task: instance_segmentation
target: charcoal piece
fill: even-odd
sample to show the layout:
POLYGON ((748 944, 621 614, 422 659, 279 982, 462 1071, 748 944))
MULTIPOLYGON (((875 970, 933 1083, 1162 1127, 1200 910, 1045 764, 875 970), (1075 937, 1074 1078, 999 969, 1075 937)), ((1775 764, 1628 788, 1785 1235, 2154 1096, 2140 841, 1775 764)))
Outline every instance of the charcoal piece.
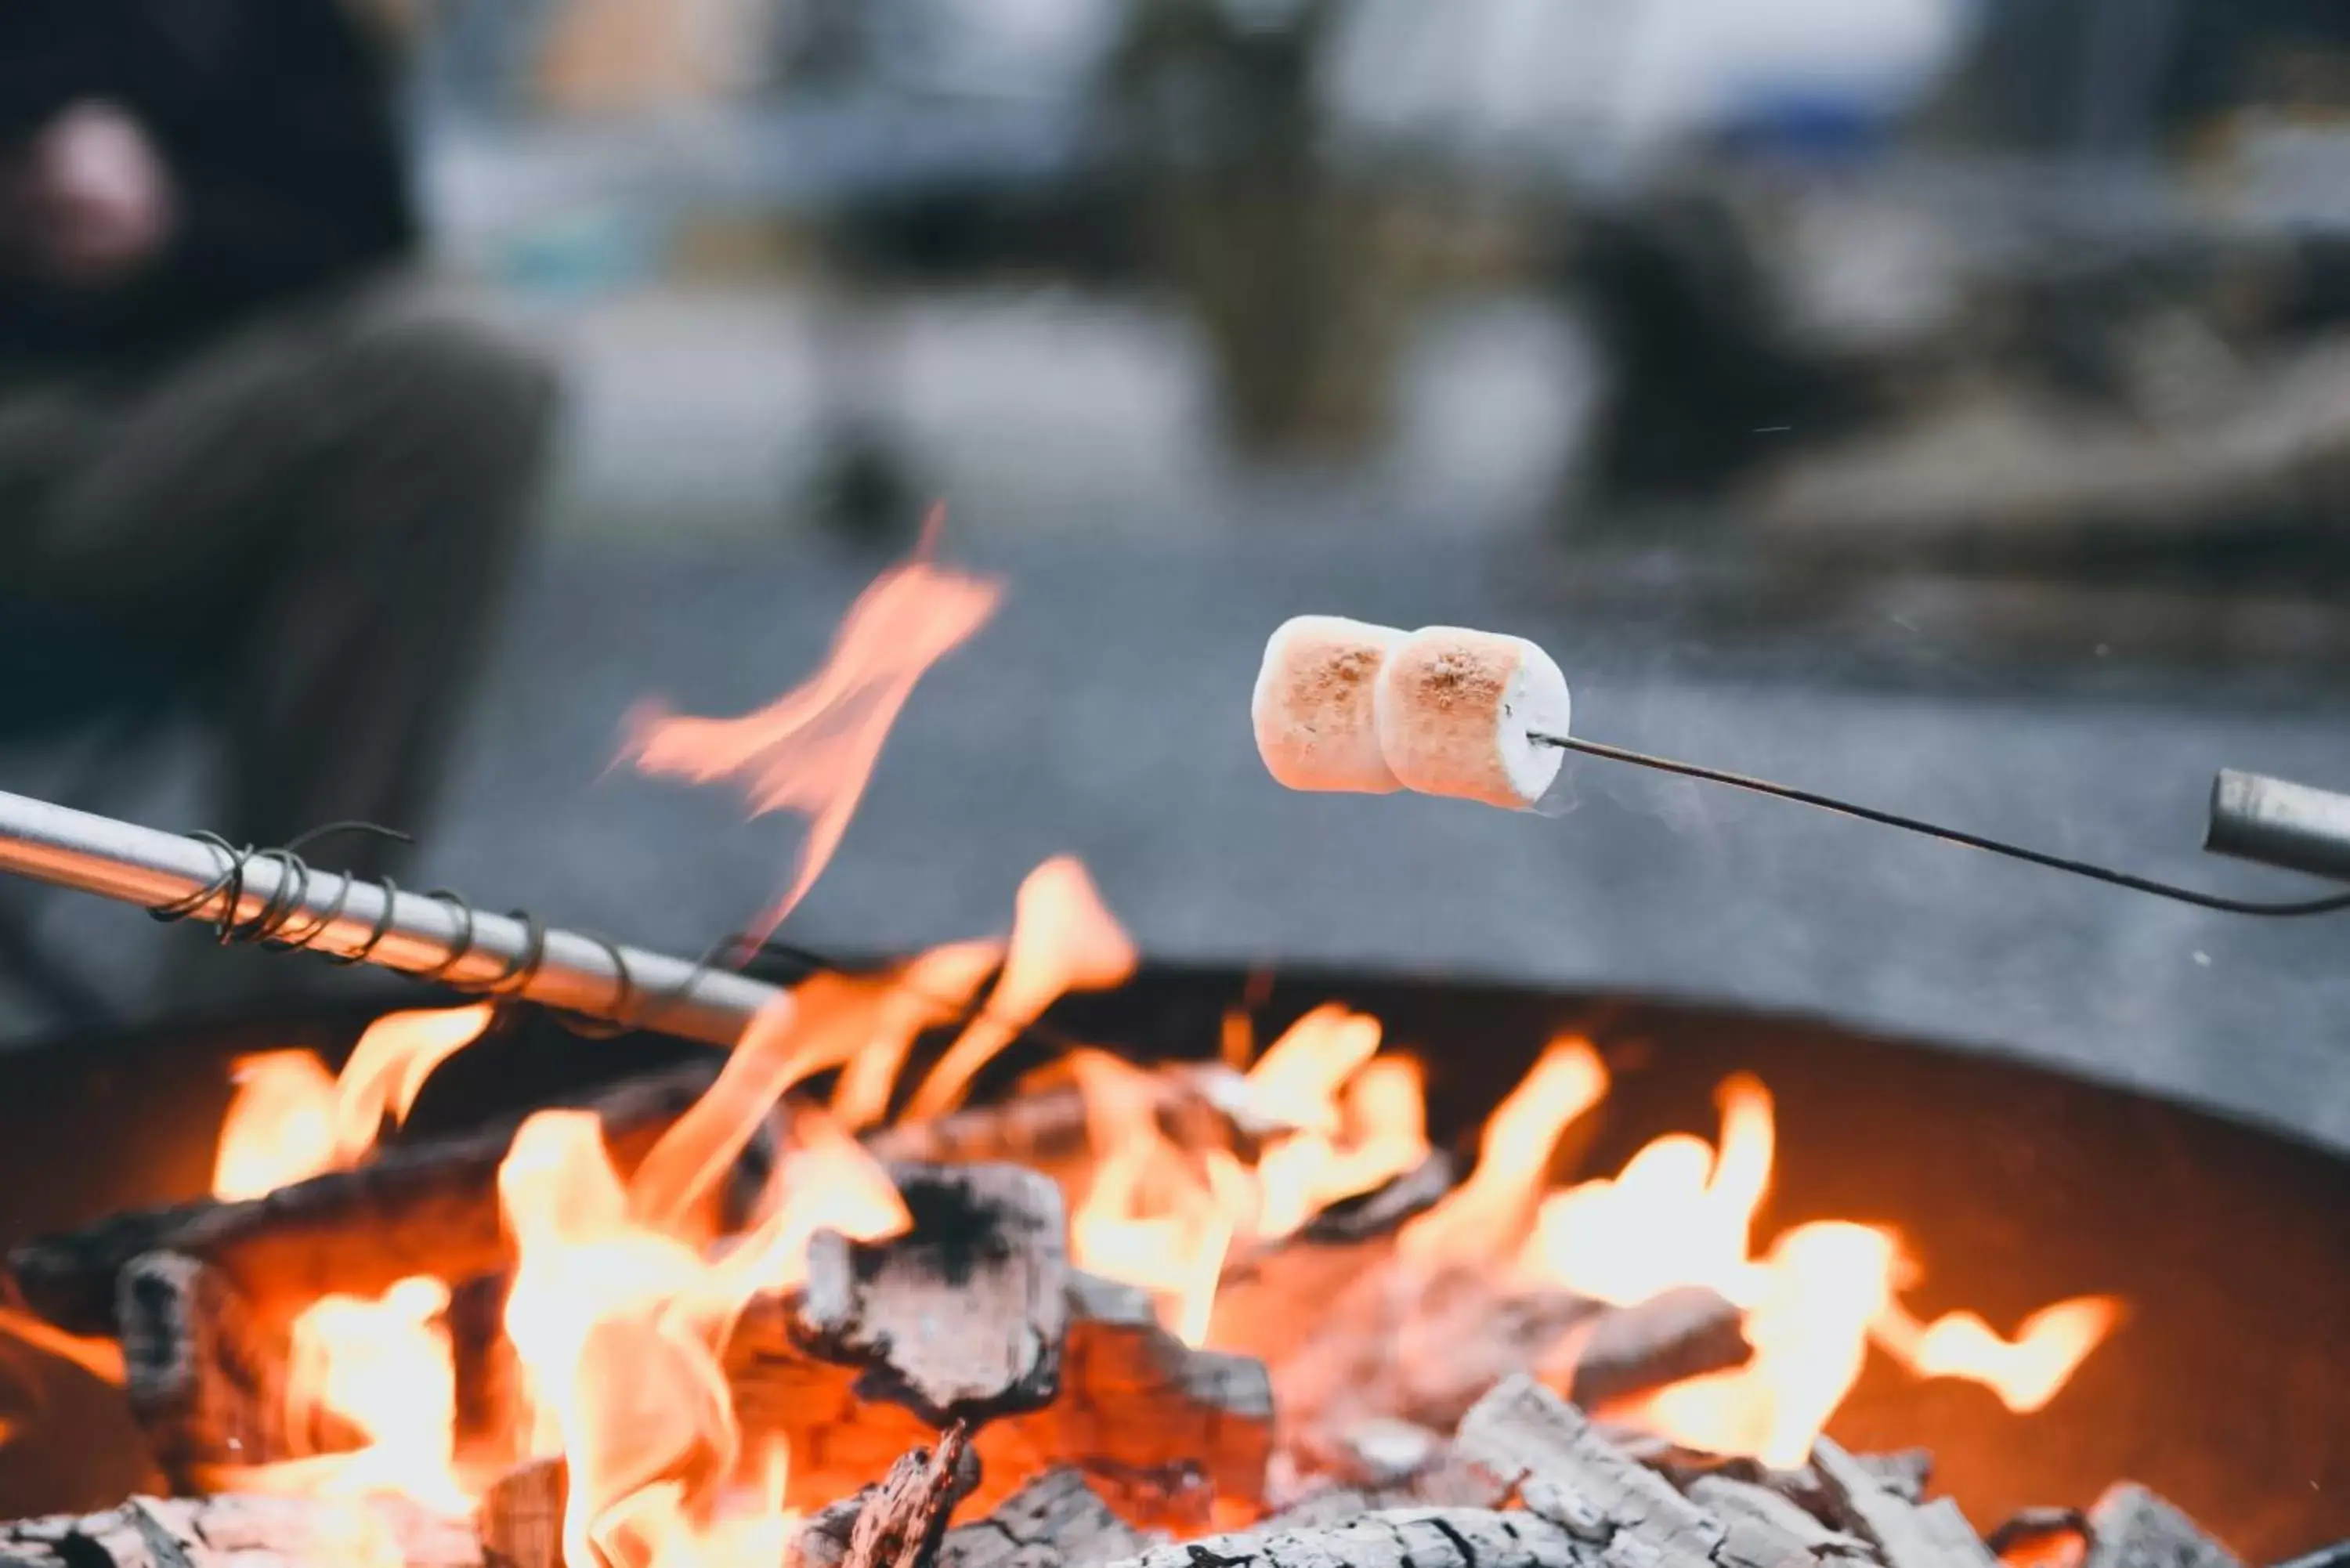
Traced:
MULTIPOLYGON (((1350 1522, 1324 1529, 1286 1530, 1267 1533, 1232 1533, 1156 1548, 1123 1561, 1119 1568, 1603 1568, 1602 1549, 1532 1513, 1470 1509, 1409 1509, 1369 1513, 1350 1522)), ((1690 1559, 1684 1568, 1705 1568, 1702 1559, 1690 1559)))
POLYGON ((1739 1367, 1752 1357, 1741 1310, 1713 1290, 1691 1286, 1666 1291, 1633 1307, 1610 1309, 1596 1318, 1574 1364, 1570 1397, 1578 1406, 1593 1408, 1693 1376, 1739 1367))
POLYGON ((1117 1515, 1080 1473, 1070 1468, 1051 1469, 1026 1484, 982 1519, 946 1532, 940 1548, 937 1568, 1095 1568, 1146 1550, 1152 1542, 1117 1515))
POLYGON ((486 1568, 563 1568, 563 1520, 567 1499, 567 1469, 562 1459, 540 1458, 526 1460, 502 1474, 484 1490, 475 1517, 486 1568))
POLYGON ((484 1568, 473 1531, 463 1522, 438 1519, 415 1505, 390 1499, 325 1500, 225 1493, 201 1499, 134 1498, 100 1514, 52 1516, 0 1523, 0 1564, 7 1568, 212 1568, 233 1562, 239 1568, 348 1568, 352 1562, 398 1560, 407 1568, 484 1568))
POLYGON ((2091 1530, 2087 1516, 2077 1509, 2043 1506, 2020 1510, 1985 1535, 1986 1548, 2003 1560, 2011 1560, 2012 1555, 2035 1562, 2056 1560, 2078 1563, 2085 1552, 2091 1530), (2052 1560, 2044 1555, 2051 1548, 2069 1548, 2068 1556, 2052 1560))
MULTIPOLYGON (((523 1118, 516 1116, 460 1136, 390 1146, 365 1164, 287 1185, 257 1199, 201 1201, 117 1214, 86 1229, 29 1241, 11 1251, 7 1263, 28 1306, 70 1333, 109 1334, 120 1273, 134 1258, 164 1251, 198 1258, 222 1271, 261 1319, 282 1324, 320 1295, 336 1292, 373 1297, 406 1275, 429 1273, 452 1284, 502 1269, 508 1261, 495 1187, 495 1174, 523 1118)), ((576 1103, 599 1115, 617 1165, 629 1170, 713 1080, 713 1067, 698 1063, 625 1081, 576 1103)))
POLYGON ((1462 1422, 1455 1442, 1455 1459, 1492 1478, 1494 1484, 1579 1537, 1611 1541, 1627 1532, 1666 1561, 1711 1562, 1728 1535, 1722 1524, 1673 1489, 1664 1478, 1631 1459, 1596 1430, 1582 1412, 1527 1376, 1508 1378, 1475 1406, 1462 1422))
POLYGON ((1916 1504, 1883 1485, 1870 1469, 1825 1435, 1815 1442, 1812 1467, 1855 1532, 1870 1542, 1887 1568, 1995 1568, 1998 1562, 1970 1525, 1953 1500, 1944 1498, 1924 1505, 1916 1504))
MULTIPOLYGON (((1057 1397, 1042 1408, 993 1418, 974 1431, 973 1445, 983 1466, 977 1506, 998 1506, 1024 1479, 1062 1465, 1081 1465, 1105 1480, 1130 1483, 1123 1501, 1144 1501, 1139 1481, 1150 1480, 1159 1493, 1181 1502, 1186 1474, 1217 1498, 1259 1501, 1272 1449, 1272 1394, 1263 1366, 1243 1357, 1192 1350, 1159 1325, 1147 1294, 1072 1271, 1066 1292, 1067 1320, 1057 1397)), ((755 1296, 739 1316, 722 1358, 750 1451, 763 1434, 780 1434, 791 1443, 791 1497, 795 1504, 819 1506, 879 1478, 898 1455, 930 1438, 931 1428, 902 1404, 863 1399, 856 1389, 863 1372, 820 1357, 806 1345, 796 1293, 755 1296)))
POLYGON ((1800 1503, 1769 1486, 1717 1473, 1695 1477, 1685 1492, 1690 1501, 1722 1522, 1728 1536, 1717 1557, 1724 1568, 1773 1568, 1830 1557, 1861 1559, 1871 1555, 1867 1542, 1823 1523, 1800 1503))
POLYGON ((824 1231, 812 1241, 799 1318, 807 1342, 818 1354, 862 1367, 859 1391, 868 1397, 899 1401, 934 1425, 1043 1407, 1056 1395, 1068 1313, 1064 1210, 1058 1188, 1035 1171, 1006 1164, 961 1167, 898 1166, 889 1172, 912 1220, 907 1232, 868 1244, 824 1231))
POLYGON ((2240 1560, 2225 1546, 2210 1537, 2183 1512, 2143 1486, 2126 1480, 2109 1487, 2089 1511, 2090 1546, 2083 1568, 2239 1568, 2240 1560))
POLYGON ((153 1253, 131 1261, 120 1276, 119 1322, 123 1351, 125 1396, 166 1477, 177 1490, 192 1490, 205 1466, 264 1463, 359 1447, 358 1431, 322 1412, 298 1422, 289 1413, 286 1392, 289 1339, 283 1331, 257 1322, 237 1292, 218 1270, 181 1253, 153 1253))
POLYGON ((885 1478, 864 1497, 838 1568, 928 1568, 934 1559, 950 1512, 976 1483, 976 1469, 969 1462, 968 1430, 959 1423, 942 1434, 934 1448, 913 1449, 895 1462, 885 1478))
POLYGON ((1458 1163, 1447 1150, 1433 1151, 1417 1166, 1370 1191, 1340 1199, 1325 1207, 1295 1233, 1297 1241, 1313 1244, 1351 1244, 1391 1236, 1403 1223, 1431 1208, 1451 1191, 1459 1178, 1458 1163))

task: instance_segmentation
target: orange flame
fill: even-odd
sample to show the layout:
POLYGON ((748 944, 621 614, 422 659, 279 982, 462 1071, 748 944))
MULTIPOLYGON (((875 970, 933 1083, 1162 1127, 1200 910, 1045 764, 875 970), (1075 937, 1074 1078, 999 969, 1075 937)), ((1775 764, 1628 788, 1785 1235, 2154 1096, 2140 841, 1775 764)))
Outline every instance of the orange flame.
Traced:
POLYGON ((403 1121, 426 1079, 444 1060, 479 1037, 494 1016, 494 1004, 486 1002, 451 1008, 407 1011, 380 1016, 364 1032, 339 1075, 332 1075, 307 1050, 284 1050, 243 1056, 232 1065, 234 1094, 219 1134, 212 1191, 220 1199, 251 1199, 310 1177, 355 1165, 373 1147, 386 1116, 403 1121))
POLYGON ((1738 1074, 1721 1085, 1721 1134, 1719 1150, 1687 1134, 1668 1134, 1644 1146, 1615 1178, 1587 1181, 1544 1199, 1520 1262, 1532 1277, 1617 1304, 1634 1304, 1674 1286, 1709 1286, 1742 1308, 1753 1358, 1738 1370, 1687 1380, 1649 1395, 1621 1414, 1689 1447, 1790 1466, 1804 1463, 1818 1434, 1858 1378, 1872 1338, 1922 1376, 1962 1376, 1986 1384, 2019 1410, 2040 1407, 2113 1324, 2116 1304, 2104 1297, 2063 1303, 2034 1315, 2013 1344, 2001 1340, 1971 1314, 1954 1314, 1921 1329, 1896 1299, 1905 1269, 1897 1236, 1883 1229, 1835 1220, 1803 1224, 1780 1236, 1763 1259, 1751 1256, 1751 1232, 1770 1183, 1774 1138, 1772 1100, 1759 1081, 1738 1074))
POLYGON ((1153 1293, 1169 1330, 1197 1345, 1209 1330, 1223 1261, 1235 1243, 1285 1236, 1330 1202, 1369 1189, 1416 1165, 1428 1155, 1416 1066, 1400 1059, 1371 1060, 1381 1040, 1378 1021, 1332 1004, 1305 1014, 1248 1072, 1240 1086, 1243 1107, 1263 1124, 1294 1129, 1272 1142, 1253 1166, 1223 1148, 1185 1149, 1162 1130, 1151 1075, 1099 1052, 1079 1052, 1070 1061, 1087 1107, 1088 1141, 1096 1161, 1083 1199, 1070 1218, 1071 1249, 1080 1267, 1153 1293))
POLYGON ((877 1012, 870 1037, 846 1063, 830 1104, 834 1119, 846 1128, 859 1129, 879 1123, 887 1113, 896 1079, 915 1040, 922 1030, 943 1023, 966 1010, 982 981, 1003 961, 1004 944, 992 940, 974 940, 933 948, 907 965, 877 1012))
POLYGON ((1607 1072, 1591 1045, 1579 1038, 1555 1040, 1488 1120, 1481 1137, 1479 1158, 1469 1178, 1436 1206, 1407 1226, 1398 1240, 1403 1255, 1419 1264, 1497 1259, 1505 1256, 1534 1217, 1553 1151, 1565 1128, 1603 1099, 1608 1085, 1607 1072))
POLYGON ((363 1033, 336 1082, 335 1152, 338 1165, 354 1164, 374 1145, 387 1114, 395 1122, 403 1122, 424 1083, 443 1061, 481 1036, 494 1014, 494 1003, 484 1002, 457 1007, 401 1012, 378 1018, 363 1033))
POLYGON ((303 1490, 317 1496, 354 1496, 374 1491, 397 1492, 452 1516, 468 1510, 472 1502, 452 1470, 457 1393, 450 1336, 443 1315, 450 1297, 445 1284, 419 1275, 398 1282, 375 1301, 332 1293, 312 1303, 294 1323, 287 1381, 290 1413, 297 1424, 307 1425, 320 1409, 349 1419, 370 1441, 366 1449, 311 1467, 303 1490))
POLYGON ((120 1345, 113 1339, 77 1336, 59 1329, 36 1317, 11 1308, 0 1307, 0 1334, 44 1354, 73 1363, 92 1376, 119 1386, 125 1381, 125 1365, 120 1345))
POLYGON ((1149 1074, 1102 1052, 1074 1053, 1069 1062, 1086 1102, 1089 1141, 1096 1161, 1085 1198, 1069 1217, 1071 1255, 1080 1267, 1149 1292, 1159 1300, 1166 1326, 1191 1345, 1203 1342, 1212 1311, 1216 1286, 1241 1214, 1251 1206, 1246 1176, 1238 1160, 1224 1149, 1210 1148, 1194 1157, 1167 1137, 1158 1123, 1158 1096, 1149 1074))
POLYGON ((647 1226, 611 1165, 592 1114, 546 1111, 524 1124, 499 1173, 500 1195, 519 1258, 504 1315, 507 1334, 525 1369, 537 1414, 536 1446, 563 1455, 570 1480, 564 1530, 566 1562, 605 1568, 694 1568, 694 1564, 780 1560, 791 1519, 781 1506, 789 1453, 773 1445, 759 1454, 764 1483, 751 1496, 723 1490, 742 1460, 742 1437, 718 1355, 734 1319, 753 1294, 804 1277, 806 1240, 827 1225, 868 1239, 904 1226, 904 1211, 877 1166, 817 1113, 803 1113, 775 1189, 783 1199, 753 1231, 716 1259, 647 1226))
POLYGON ((1066 992, 1114 988, 1129 978, 1138 961, 1134 946, 1103 903, 1081 861, 1063 855, 1042 863, 1024 880, 1016 898, 1014 925, 1002 974, 983 1012, 933 1066, 910 1100, 907 1115, 915 1118, 937 1116, 958 1106, 975 1075, 1066 992))
POLYGON ((1897 1306, 1875 1325, 1877 1342, 1919 1376, 1960 1377, 1977 1382, 1991 1390, 2012 1412, 2031 1413, 2043 1408, 2118 1321, 2119 1303, 2108 1296, 2085 1296, 2056 1303, 2025 1317, 2012 1341, 2000 1335, 1977 1314, 1963 1311, 1948 1314, 1921 1328, 1897 1306))
POLYGON ((256 1198, 283 1186, 337 1168, 335 1082, 317 1057, 303 1050, 284 1050, 244 1056, 235 1061, 231 1071, 236 1088, 220 1133, 212 1187, 213 1196, 225 1200, 256 1198))
POLYGON ((760 938, 771 932, 820 876, 844 835, 895 719, 922 674, 985 624, 1000 597, 1000 582, 935 566, 929 558, 944 514, 933 509, 913 557, 879 576, 854 604, 837 630, 826 665, 808 680, 766 707, 733 720, 681 716, 649 705, 631 715, 620 756, 643 773, 704 784, 733 778, 743 784, 754 816, 785 809, 806 814, 809 823, 791 882, 755 928, 760 938))

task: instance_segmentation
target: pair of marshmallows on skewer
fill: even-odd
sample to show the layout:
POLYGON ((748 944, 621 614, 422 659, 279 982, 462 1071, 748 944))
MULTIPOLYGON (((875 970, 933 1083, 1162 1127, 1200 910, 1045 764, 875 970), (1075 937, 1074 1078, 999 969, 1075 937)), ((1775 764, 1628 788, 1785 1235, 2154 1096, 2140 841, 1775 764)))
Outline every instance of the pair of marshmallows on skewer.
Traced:
POLYGON ((1253 694, 1251 715, 1260 754, 1276 782, 1295 790, 1385 794, 1406 788, 1513 809, 1532 806, 1552 784, 1565 757, 1554 738, 1568 735, 1572 703, 1563 671, 1540 647, 1523 639, 1466 628, 1430 626, 1413 632, 1334 617, 1304 615, 1283 624, 1269 639, 1253 694))

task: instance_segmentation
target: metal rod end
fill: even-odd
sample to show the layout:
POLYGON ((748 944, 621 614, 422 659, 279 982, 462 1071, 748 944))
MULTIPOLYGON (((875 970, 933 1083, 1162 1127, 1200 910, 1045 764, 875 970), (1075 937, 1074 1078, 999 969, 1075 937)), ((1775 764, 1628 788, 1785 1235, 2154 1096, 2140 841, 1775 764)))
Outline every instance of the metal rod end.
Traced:
POLYGON ((2215 775, 2204 846, 2208 851, 2282 868, 2350 882, 2350 795, 2228 768, 2215 775))

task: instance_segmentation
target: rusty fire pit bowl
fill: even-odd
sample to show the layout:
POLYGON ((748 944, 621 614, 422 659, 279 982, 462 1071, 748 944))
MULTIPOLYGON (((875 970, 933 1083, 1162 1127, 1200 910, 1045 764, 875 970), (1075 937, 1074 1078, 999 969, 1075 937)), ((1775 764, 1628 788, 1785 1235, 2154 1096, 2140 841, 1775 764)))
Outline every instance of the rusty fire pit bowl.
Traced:
MULTIPOLYGON (((1441 1138, 1468 1132, 1556 1033, 1580 1029, 1602 1047, 1617 1079, 1582 1170, 1608 1173, 1660 1131, 1716 1134, 1715 1085, 1736 1070, 1757 1075, 1777 1101, 1778 1172, 1756 1241, 1803 1220, 1840 1218, 1898 1227, 1925 1272, 1905 1299, 1921 1316, 1971 1306, 2005 1332, 2033 1308, 2074 1293, 2115 1293, 2129 1303, 2126 1320, 2042 1412, 2019 1417, 1973 1384, 1916 1380, 1877 1355, 1830 1429, 1853 1449, 1930 1448, 1937 1480, 1983 1529, 2027 1503, 2088 1504, 2110 1480, 2135 1478, 2165 1494, 2252 1562, 2273 1561, 2350 1533, 2350 1161, 2272 1132, 2010 1061, 1858 1034, 1832 1024, 1645 1000, 1607 999, 1450 982, 1299 973, 1257 988, 1239 971, 1155 969, 1118 992, 1074 1000, 1052 1022, 1141 1059, 1212 1052, 1223 1012, 1248 999, 1265 1038, 1310 1005, 1335 999, 1373 1012, 1428 1064, 1431 1131, 1441 1138)), ((202 1194, 234 1055, 257 1049, 311 1044, 333 1060, 366 1020, 330 1014, 57 1044, 0 1058, 0 1241, 84 1223, 115 1209, 202 1194)), ((668 1041, 582 1041, 526 1019, 453 1061, 426 1092, 417 1116, 445 1127, 697 1051, 668 1041)), ((77 1445, 0 1446, 0 1514, 105 1500, 130 1462, 77 1445)), ((97 1420, 89 1443, 133 1441, 126 1426, 97 1420)))

